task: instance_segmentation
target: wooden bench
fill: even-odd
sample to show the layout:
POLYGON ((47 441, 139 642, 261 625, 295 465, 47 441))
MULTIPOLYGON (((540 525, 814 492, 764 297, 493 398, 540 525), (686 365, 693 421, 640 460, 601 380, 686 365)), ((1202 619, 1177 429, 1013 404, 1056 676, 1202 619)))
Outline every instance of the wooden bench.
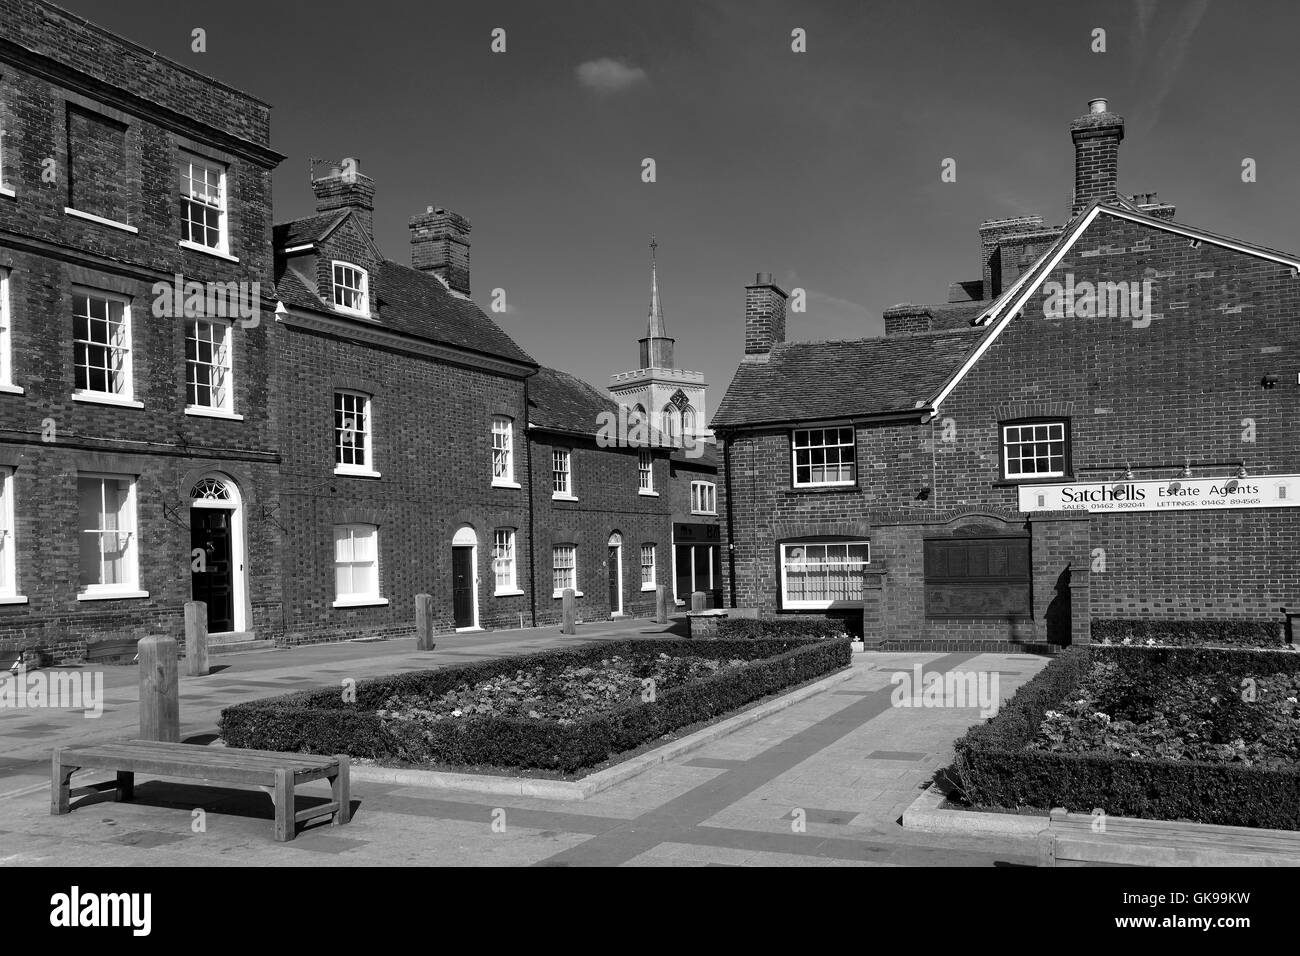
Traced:
POLYGON ((1047 867, 1093 865, 1128 866, 1300 866, 1300 832, 1106 816, 1104 832, 1094 832, 1092 815, 1053 810, 1047 827, 1038 834, 1039 865, 1047 867))
POLYGON ((135 773, 259 786, 271 795, 275 809, 275 840, 282 842, 295 838, 297 822, 330 814, 336 827, 350 820, 349 759, 345 754, 333 757, 138 740, 55 749, 52 759, 51 813, 57 815, 70 813, 70 781, 74 772, 85 769, 116 771, 116 800, 132 800, 135 773), (329 780, 333 797, 328 803, 299 811, 295 807, 295 787, 319 779, 329 780))

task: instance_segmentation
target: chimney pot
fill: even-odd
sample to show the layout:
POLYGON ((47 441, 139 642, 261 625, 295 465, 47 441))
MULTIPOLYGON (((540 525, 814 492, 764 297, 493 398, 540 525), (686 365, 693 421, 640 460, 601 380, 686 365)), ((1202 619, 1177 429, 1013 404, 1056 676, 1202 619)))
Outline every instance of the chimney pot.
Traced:
POLYGON ((772 274, 770 273, 761 272, 756 274, 756 285, 768 285, 772 284, 772 274))
POLYGON ((1108 106, 1106 98, 1096 98, 1089 101, 1089 108, 1091 113, 1102 113, 1107 112, 1108 106))

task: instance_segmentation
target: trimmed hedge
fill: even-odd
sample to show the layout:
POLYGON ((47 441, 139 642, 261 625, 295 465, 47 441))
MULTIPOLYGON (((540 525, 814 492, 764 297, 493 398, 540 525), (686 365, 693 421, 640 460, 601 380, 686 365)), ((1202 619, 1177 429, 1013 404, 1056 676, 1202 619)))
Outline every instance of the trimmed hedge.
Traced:
POLYGON ((1111 620, 1093 619, 1091 623, 1091 639, 1095 644, 1107 640, 1113 643, 1120 643, 1127 638, 1134 643, 1144 644, 1151 638, 1160 644, 1190 646, 1276 647, 1286 645, 1278 622, 1230 620, 1224 619, 1199 620, 1119 619, 1111 620))
POLYGON ((835 638, 850 632, 843 621, 823 618, 725 618, 718 623, 717 634, 719 639, 753 640, 760 639, 812 639, 821 640, 835 638))
POLYGON ((768 695, 850 665, 852 653, 849 641, 721 640, 707 642, 634 640, 599 644, 359 681, 356 686, 356 703, 346 703, 336 690, 303 692, 235 705, 224 710, 218 726, 229 747, 402 760, 411 763, 544 769, 570 773, 597 764, 684 726, 710 719, 768 695), (418 693, 436 696, 461 685, 540 665, 550 667, 581 666, 612 656, 655 656, 659 654, 747 660, 742 667, 658 693, 655 703, 636 702, 565 725, 550 720, 477 716, 407 727, 382 721, 375 712, 394 693, 418 693))
POLYGON ((1048 809, 1060 806, 1083 813, 1100 807, 1108 815, 1283 829, 1300 829, 1300 769, 1248 766, 1242 764, 1133 758, 1108 752, 1062 753, 1025 748, 1037 733, 1046 710, 1059 708, 1087 672, 1095 653, 1104 654, 1127 669, 1159 671, 1168 676, 1193 674, 1221 668, 1232 674, 1294 672, 1300 665, 1300 654, 1186 648, 1095 647, 1070 649, 1058 656, 1018 691, 991 721, 974 728, 956 742, 954 770, 968 802, 1010 808, 1026 806, 1048 809))

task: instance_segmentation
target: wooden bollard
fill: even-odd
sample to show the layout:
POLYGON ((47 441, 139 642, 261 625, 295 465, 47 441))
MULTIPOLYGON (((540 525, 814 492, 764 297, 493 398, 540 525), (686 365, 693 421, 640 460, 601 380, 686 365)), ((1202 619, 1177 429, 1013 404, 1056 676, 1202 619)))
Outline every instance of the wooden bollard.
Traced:
POLYGON ((561 633, 571 635, 576 633, 576 596, 573 588, 564 588, 562 595, 562 618, 561 633))
POLYGON ((180 742, 178 675, 178 644, 171 636, 148 636, 138 641, 139 673, 139 704, 140 720, 139 737, 145 741, 180 742))
POLYGON ((669 603, 668 586, 664 585, 658 585, 656 589, 656 608, 655 621, 659 624, 667 624, 669 619, 668 605, 669 603))
POLYGON ((706 609, 706 604, 707 598, 705 592, 701 591, 694 591, 691 597, 691 611, 702 611, 706 609))
POLYGON ((184 604, 185 641, 186 653, 186 671, 188 676, 205 676, 209 674, 207 607, 205 602, 191 601, 184 604))
POLYGON ((434 628, 433 623, 433 597, 428 594, 416 594, 415 599, 415 614, 417 645, 417 650, 428 651, 435 649, 433 637, 434 628))

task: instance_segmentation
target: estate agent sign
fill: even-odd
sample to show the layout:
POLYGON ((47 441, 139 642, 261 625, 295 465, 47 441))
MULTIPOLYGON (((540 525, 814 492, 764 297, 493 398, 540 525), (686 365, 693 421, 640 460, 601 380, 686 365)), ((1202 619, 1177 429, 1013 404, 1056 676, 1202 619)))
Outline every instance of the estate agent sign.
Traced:
POLYGON ((1274 475, 1257 477, 1181 478, 1131 481, 1067 483, 1043 485, 1024 485, 1019 488, 1019 508, 1023 512, 1070 510, 1104 513, 1128 511, 1200 510, 1215 509, 1300 507, 1300 475, 1274 475))

